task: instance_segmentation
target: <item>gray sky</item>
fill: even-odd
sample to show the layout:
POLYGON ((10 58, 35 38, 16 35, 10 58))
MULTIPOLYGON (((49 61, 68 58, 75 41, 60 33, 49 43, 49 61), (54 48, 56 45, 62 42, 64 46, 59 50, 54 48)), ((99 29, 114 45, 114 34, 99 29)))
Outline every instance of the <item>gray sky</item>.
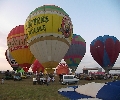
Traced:
MULTIPOLYGON (((87 67, 100 67, 92 57, 90 53, 90 43, 91 43, 93 39, 97 38, 99 36, 108 35, 118 37, 116 38, 120 40, 120 0, 0 0, 0 70, 8 70, 6 69, 12 70, 5 57, 5 51, 7 48, 7 36, 12 28, 19 25, 24 25, 26 19, 31 11, 40 6, 47 4, 53 4, 59 6, 65 10, 69 15, 72 21, 73 25, 73 32, 74 34, 78 34, 82 36, 85 39, 87 47, 86 53, 83 59, 79 65, 77 71, 77 72, 81 72, 81 70, 84 66, 87 67)), ((120 67, 120 58, 119 56, 114 66, 116 67, 120 67)))

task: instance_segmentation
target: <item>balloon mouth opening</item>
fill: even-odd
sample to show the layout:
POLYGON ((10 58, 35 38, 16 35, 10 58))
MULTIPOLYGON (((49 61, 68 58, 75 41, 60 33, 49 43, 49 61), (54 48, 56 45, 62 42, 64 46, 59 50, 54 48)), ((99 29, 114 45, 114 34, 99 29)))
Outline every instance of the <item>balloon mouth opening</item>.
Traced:
POLYGON ((19 67, 17 66, 13 67, 15 66, 12 67, 15 72, 19 67))
POLYGON ((19 66, 21 66, 23 68, 28 68, 32 65, 28 63, 23 63, 25 64, 19 64, 19 66))

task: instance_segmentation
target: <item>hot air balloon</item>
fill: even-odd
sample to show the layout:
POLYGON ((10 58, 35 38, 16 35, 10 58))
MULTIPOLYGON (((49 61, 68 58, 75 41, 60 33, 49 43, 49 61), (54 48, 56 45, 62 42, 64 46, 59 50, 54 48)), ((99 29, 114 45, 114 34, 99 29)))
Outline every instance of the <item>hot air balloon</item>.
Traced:
POLYGON ((7 49, 5 53, 6 58, 9 64, 10 64, 14 71, 16 71, 19 66, 17 62, 15 60, 11 55, 8 49, 7 49))
POLYGON ((67 64, 65 63, 59 63, 59 64, 56 69, 56 73, 57 75, 64 74, 69 74, 69 69, 67 64))
POLYGON ((92 56, 97 63, 107 72, 109 72, 109 68, 112 68, 114 65, 118 57, 119 53, 120 45, 119 41, 116 37, 107 35, 102 36, 104 37, 100 36, 98 37, 91 42, 90 47, 90 51, 92 56))
POLYGON ((37 73, 41 72, 40 71, 44 72, 44 67, 40 64, 38 60, 36 59, 33 64, 32 66, 32 70, 35 74, 37 70, 37 73))
POLYGON ((86 52, 86 43, 84 39, 79 35, 73 34, 73 37, 71 45, 69 49, 65 55, 64 58, 65 62, 66 62, 70 69, 73 69, 71 71, 74 73, 78 66, 84 56, 86 52))
POLYGON ((12 56, 17 62, 21 68, 25 69, 25 71, 27 71, 35 59, 33 55, 30 51, 27 45, 27 43, 25 39, 24 26, 25 25, 20 25, 18 26, 17 26, 11 30, 9 34, 8 33, 7 42, 8 48, 12 56))
POLYGON ((26 73, 27 71, 28 73, 29 67, 23 67, 23 69, 26 73))
POLYGON ((29 47, 32 53, 39 62, 46 68, 47 72, 51 70, 52 71, 54 70, 51 68, 56 68, 56 67, 64 56, 69 48, 69 47, 71 44, 73 30, 73 26, 70 18, 68 14, 61 8, 57 6, 53 5, 44 5, 42 6, 37 8, 29 14, 28 18, 26 19, 25 26, 25 31, 28 44, 29 47))

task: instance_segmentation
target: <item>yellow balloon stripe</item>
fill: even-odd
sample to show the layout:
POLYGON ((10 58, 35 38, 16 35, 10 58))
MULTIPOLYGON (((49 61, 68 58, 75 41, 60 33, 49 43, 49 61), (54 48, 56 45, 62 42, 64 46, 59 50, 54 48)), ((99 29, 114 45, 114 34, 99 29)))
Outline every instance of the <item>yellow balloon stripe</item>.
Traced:
POLYGON ((53 69, 45 69, 47 72, 47 74, 52 73, 54 73, 55 70, 53 69))
POLYGON ((43 15, 47 17, 45 18, 49 19, 45 22, 47 23, 44 23, 45 29, 46 31, 44 32, 49 33, 53 33, 53 32, 52 28, 53 30, 52 21, 53 17, 52 19, 52 14, 48 14, 50 13, 43 15))
POLYGON ((56 68, 56 67, 59 63, 60 62, 51 61, 47 61, 49 62, 41 63, 44 67, 45 68, 56 68))
POLYGON ((22 49, 16 50, 12 52, 11 51, 11 55, 13 56, 13 59, 14 57, 18 64, 20 64, 27 63, 32 64, 35 59, 33 55, 31 53, 29 49, 30 48, 26 48, 22 49))
MULTIPOLYGON (((31 20, 26 21, 25 25, 26 33, 28 36, 28 40, 29 40, 34 36, 38 35, 39 34, 46 33, 50 33, 61 34, 62 36, 63 32, 62 33, 63 29, 62 30, 63 26, 60 24, 64 23, 63 21, 62 23, 64 15, 62 15, 60 16, 58 12, 47 11, 43 14, 39 14, 34 16, 29 19, 31 20)), ((72 37, 72 32, 70 33, 71 35, 69 38, 70 42, 72 37)))

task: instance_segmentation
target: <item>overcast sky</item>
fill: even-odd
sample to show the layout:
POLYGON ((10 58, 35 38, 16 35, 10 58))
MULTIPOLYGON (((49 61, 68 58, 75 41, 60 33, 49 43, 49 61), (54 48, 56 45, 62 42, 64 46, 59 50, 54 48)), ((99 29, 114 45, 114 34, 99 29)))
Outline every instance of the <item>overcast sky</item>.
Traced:
MULTIPOLYGON (((24 25, 26 19, 31 11, 40 6, 47 4, 53 4, 59 6, 65 10, 69 15, 72 21, 73 25, 73 32, 74 34, 78 34, 82 36, 85 39, 87 47, 86 53, 83 59, 79 65, 77 71, 77 72, 81 72, 83 67, 100 67, 92 57, 90 53, 90 43, 91 43, 93 39, 97 38, 99 36, 108 35, 118 37, 116 38, 120 40, 120 0, 0 0, 0 70, 8 70, 6 69, 12 70, 5 57, 5 51, 7 48, 7 36, 12 28, 19 25, 24 25)), ((119 56, 114 66, 116 67, 120 67, 120 56, 119 56)))

